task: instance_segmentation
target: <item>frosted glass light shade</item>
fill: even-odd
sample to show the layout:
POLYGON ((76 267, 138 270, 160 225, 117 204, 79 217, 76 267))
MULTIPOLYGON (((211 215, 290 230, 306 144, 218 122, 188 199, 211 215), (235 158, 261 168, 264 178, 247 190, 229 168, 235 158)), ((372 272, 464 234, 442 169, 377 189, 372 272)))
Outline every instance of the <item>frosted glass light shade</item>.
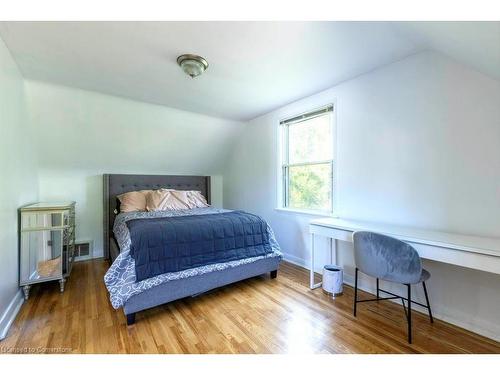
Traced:
POLYGON ((193 78, 200 75, 207 69, 208 65, 207 61, 201 57, 196 55, 186 54, 187 55, 182 55, 177 58, 177 61, 179 65, 185 73, 193 78))

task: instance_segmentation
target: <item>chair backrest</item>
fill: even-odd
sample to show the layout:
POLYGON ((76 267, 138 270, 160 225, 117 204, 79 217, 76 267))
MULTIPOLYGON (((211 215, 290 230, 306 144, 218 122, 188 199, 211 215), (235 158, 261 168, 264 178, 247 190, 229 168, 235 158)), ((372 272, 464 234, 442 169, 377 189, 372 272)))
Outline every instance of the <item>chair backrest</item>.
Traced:
POLYGON ((422 272, 422 265, 421 260, 416 250, 408 244, 395 238, 377 233, 365 231, 358 231, 353 233, 354 255, 356 266, 360 271, 371 276, 384 280, 407 284, 413 284, 419 282, 422 272))

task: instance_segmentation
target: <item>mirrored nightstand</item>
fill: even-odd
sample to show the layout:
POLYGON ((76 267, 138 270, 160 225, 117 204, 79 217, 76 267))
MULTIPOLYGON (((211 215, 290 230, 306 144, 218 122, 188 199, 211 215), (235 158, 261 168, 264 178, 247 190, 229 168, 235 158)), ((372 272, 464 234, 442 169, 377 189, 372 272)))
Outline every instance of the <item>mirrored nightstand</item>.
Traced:
POLYGON ((31 285, 48 281, 59 280, 61 293, 63 292, 66 279, 70 274, 74 259, 75 239, 75 202, 63 202, 59 203, 38 203, 25 206, 19 209, 20 217, 20 249, 19 264, 20 272, 19 285, 23 287, 25 299, 28 299, 31 285))

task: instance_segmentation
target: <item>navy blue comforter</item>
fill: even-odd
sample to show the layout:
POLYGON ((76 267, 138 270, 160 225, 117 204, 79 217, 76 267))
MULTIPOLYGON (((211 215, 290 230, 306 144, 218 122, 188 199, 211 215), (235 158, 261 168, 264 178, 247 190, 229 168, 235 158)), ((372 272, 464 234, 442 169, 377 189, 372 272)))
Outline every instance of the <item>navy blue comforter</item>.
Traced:
POLYGON ((230 212, 205 215, 155 218, 156 219, 135 219, 127 222, 131 240, 131 256, 135 259, 136 281, 145 279, 168 272, 174 272, 209 264, 225 262, 272 253, 267 230, 267 223, 258 216, 241 211, 230 212))

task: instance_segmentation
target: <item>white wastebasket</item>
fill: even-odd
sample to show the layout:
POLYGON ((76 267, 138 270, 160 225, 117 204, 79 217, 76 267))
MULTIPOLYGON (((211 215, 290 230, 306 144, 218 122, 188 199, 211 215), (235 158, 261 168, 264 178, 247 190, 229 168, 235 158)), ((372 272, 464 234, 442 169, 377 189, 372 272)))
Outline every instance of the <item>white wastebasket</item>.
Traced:
POLYGON ((335 297, 336 296, 342 295, 343 291, 343 268, 335 265, 324 265, 322 285, 324 291, 329 294, 335 297))

